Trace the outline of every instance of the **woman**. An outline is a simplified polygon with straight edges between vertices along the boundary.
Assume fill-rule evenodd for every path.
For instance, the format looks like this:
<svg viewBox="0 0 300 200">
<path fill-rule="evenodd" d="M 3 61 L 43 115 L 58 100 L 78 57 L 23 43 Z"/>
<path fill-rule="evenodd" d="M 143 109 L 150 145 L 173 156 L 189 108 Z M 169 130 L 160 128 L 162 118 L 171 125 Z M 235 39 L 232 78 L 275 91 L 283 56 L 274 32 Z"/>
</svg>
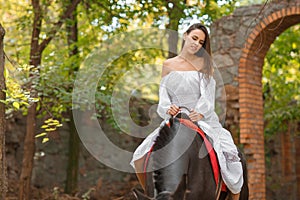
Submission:
<svg viewBox="0 0 300 200">
<path fill-rule="evenodd" d="M 197 122 L 200 127 L 213 141 L 213 145 L 219 159 L 222 178 L 225 183 L 232 194 L 232 199 L 239 199 L 239 195 L 243 182 L 243 172 L 237 149 L 230 133 L 220 125 L 217 115 L 214 110 L 215 94 L 215 81 L 212 76 L 213 74 L 213 69 L 210 57 L 210 42 L 208 32 L 204 25 L 197 23 L 189 27 L 185 34 L 184 32 L 182 49 L 178 56 L 167 60 L 163 64 L 162 77 L 159 94 L 159 103 L 157 111 L 162 118 L 166 119 L 177 114 L 180 110 L 180 106 L 192 108 L 192 112 L 188 114 L 192 121 Z M 143 162 L 145 154 L 149 151 L 159 131 L 159 127 L 146 138 L 140 146 L 136 149 L 131 163 L 134 167 L 137 173 L 138 178 L 143 187 L 145 181 L 141 175 Z"/>
</svg>

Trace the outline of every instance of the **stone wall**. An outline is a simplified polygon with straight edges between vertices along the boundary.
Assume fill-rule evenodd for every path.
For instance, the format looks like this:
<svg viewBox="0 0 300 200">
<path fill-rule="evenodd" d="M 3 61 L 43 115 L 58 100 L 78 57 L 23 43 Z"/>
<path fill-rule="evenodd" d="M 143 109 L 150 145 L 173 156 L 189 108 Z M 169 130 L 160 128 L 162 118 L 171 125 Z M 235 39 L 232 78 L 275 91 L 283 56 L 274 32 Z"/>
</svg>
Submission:
<svg viewBox="0 0 300 200">
<path fill-rule="evenodd" d="M 243 148 L 246 155 L 248 164 L 250 195 L 250 199 L 266 199 L 264 141 L 263 131 L 264 127 L 263 112 L 262 85 L 261 83 L 264 58 L 270 46 L 279 34 L 288 28 L 300 22 L 300 0 L 289 0 L 291 1 L 271 2 L 264 7 L 261 5 L 257 5 L 246 7 L 241 7 L 235 10 L 233 14 L 223 18 L 213 23 L 211 27 L 211 34 L 212 50 L 215 62 L 219 70 L 223 76 L 226 92 L 227 100 L 227 108 L 226 125 L 233 135 Z"/>
<path fill-rule="evenodd" d="M 211 27 L 211 42 L 213 57 L 215 63 L 222 76 L 226 93 L 226 111 L 227 109 L 225 127 L 230 130 L 234 138 L 236 143 L 240 143 L 239 138 L 239 105 L 238 70 L 239 62 L 245 42 L 249 33 L 253 27 L 255 23 L 255 18 L 259 13 L 262 6 L 260 5 L 256 5 L 249 7 L 242 7 L 237 9 L 232 15 L 224 17 L 221 19 L 213 23 Z"/>
</svg>

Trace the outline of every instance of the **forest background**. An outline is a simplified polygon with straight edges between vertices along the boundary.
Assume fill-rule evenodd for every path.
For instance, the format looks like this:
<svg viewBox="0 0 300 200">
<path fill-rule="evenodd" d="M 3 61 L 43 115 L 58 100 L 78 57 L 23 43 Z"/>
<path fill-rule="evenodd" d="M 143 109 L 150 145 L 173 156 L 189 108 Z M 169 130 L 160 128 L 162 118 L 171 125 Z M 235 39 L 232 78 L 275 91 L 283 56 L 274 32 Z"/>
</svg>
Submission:
<svg viewBox="0 0 300 200">
<path fill-rule="evenodd" d="M 97 199 L 114 198 L 125 199 L 131 188 L 137 185 L 136 179 L 132 174 L 117 183 L 107 182 L 112 185 L 120 183 L 120 187 L 105 187 L 105 174 L 100 174 L 94 184 L 83 187 L 78 181 L 82 175 L 80 171 L 80 156 L 84 150 L 77 133 L 72 113 L 75 108 L 72 101 L 72 93 L 77 74 L 85 59 L 97 48 L 108 48 L 104 45 L 111 37 L 126 41 L 126 33 L 137 29 L 154 28 L 175 30 L 180 35 L 185 28 L 193 21 L 199 21 L 209 27 L 214 21 L 232 13 L 236 7 L 253 4 L 261 4 L 262 8 L 271 2 L 259 0 L 171 0 L 165 1 L 151 0 L 70 0 L 52 1 L 40 0 L 24 1 L 14 0 L 8 1 L 0 0 L 0 20 L 1 30 L 0 39 L 4 39 L 0 46 L 6 53 L 0 52 L 1 80 L 0 135 L 0 199 L 53 199 L 68 198 L 87 199 L 92 198 Z M 272 45 L 265 59 L 265 64 L 263 68 L 263 86 L 265 121 L 265 137 L 267 142 L 278 130 L 286 130 L 288 122 L 299 122 L 300 116 L 299 102 L 300 62 L 300 26 L 296 25 L 290 28 L 280 35 Z M 118 143 L 118 137 L 123 134 L 114 120 L 110 104 L 113 92 L 117 82 L 129 71 L 134 69 L 137 76 L 145 76 L 144 72 L 151 69 L 151 73 L 156 74 L 155 79 L 159 80 L 161 63 L 165 59 L 174 55 L 180 43 L 177 38 L 167 38 L 164 44 L 169 51 L 141 48 L 127 53 L 114 59 L 105 69 L 97 84 L 97 91 L 95 95 L 96 117 L 102 124 L 106 124 L 108 130 L 115 133 L 110 137 Z M 69 127 L 67 136 L 68 144 L 64 183 L 37 189 L 32 182 L 32 176 L 36 161 L 48 155 L 40 150 L 59 138 L 64 125 Z M 18 163 L 19 169 L 13 173 L 9 170 L 15 164 L 5 159 L 6 149 L 5 140 L 8 123 L 20 115 L 25 122 L 22 141 L 17 148 L 22 148 L 21 163 Z M 121 88 L 128 93 L 133 88 L 138 88 L 133 95 L 133 101 L 137 102 L 144 110 L 149 105 L 157 103 L 158 84 L 139 87 L 134 76 L 125 80 L 127 87 Z M 137 124 L 144 125 L 150 120 L 137 110 L 132 110 L 132 116 Z M 143 35 L 136 40 L 151 42 L 151 37 Z M 268 162 L 268 148 L 265 156 Z M 157 65 L 148 65 L 153 62 Z M 135 144 L 140 140 L 135 140 Z"/>
</svg>

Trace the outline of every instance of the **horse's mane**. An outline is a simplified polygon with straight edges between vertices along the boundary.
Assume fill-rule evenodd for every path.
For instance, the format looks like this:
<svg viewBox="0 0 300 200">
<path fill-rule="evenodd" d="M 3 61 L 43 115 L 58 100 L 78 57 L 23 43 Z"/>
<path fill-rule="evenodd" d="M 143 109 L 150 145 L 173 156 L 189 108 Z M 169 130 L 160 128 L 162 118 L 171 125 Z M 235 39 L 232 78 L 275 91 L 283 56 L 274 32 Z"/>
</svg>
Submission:
<svg viewBox="0 0 300 200">
<path fill-rule="evenodd" d="M 154 151 L 158 150 L 162 148 L 166 145 L 173 139 L 176 134 L 176 131 L 173 131 L 177 128 L 175 127 L 180 125 L 179 118 L 188 119 L 189 119 L 188 115 L 184 113 L 180 113 L 174 118 L 170 118 L 169 120 L 169 124 L 170 125 L 166 124 L 160 129 L 159 134 L 156 139 L 155 142 L 155 146 L 154 144 L 153 151 Z"/>
</svg>

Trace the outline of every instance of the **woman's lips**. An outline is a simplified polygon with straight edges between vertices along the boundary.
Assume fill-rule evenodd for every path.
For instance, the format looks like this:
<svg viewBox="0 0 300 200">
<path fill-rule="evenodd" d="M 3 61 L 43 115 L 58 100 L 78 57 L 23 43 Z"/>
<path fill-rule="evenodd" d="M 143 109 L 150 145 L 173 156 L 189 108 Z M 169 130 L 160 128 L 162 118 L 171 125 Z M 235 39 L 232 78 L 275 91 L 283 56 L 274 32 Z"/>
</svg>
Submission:
<svg viewBox="0 0 300 200">
<path fill-rule="evenodd" d="M 191 46 L 191 49 L 194 51 L 198 50 L 197 49 L 197 47 L 195 46 Z"/>
</svg>

